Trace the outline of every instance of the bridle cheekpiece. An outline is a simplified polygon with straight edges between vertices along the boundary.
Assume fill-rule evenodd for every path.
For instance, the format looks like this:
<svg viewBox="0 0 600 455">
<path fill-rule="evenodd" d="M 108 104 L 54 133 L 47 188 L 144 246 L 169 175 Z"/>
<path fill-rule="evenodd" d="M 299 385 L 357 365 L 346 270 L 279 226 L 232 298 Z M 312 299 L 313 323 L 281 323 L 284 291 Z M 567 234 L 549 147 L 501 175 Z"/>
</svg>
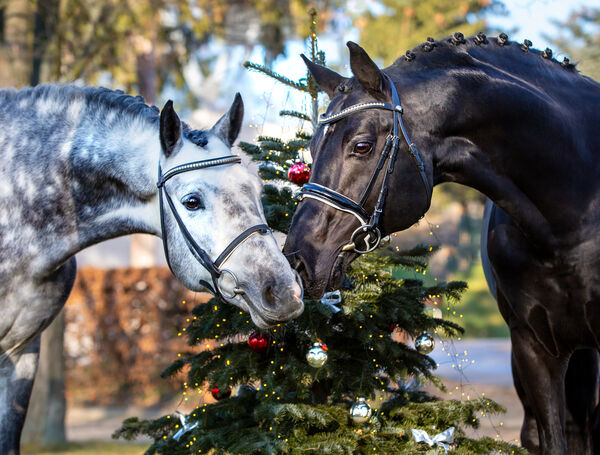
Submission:
<svg viewBox="0 0 600 455">
<path fill-rule="evenodd" d="M 352 251 L 359 254 L 371 252 L 378 247 L 381 242 L 380 219 L 385 204 L 390 176 L 393 172 L 400 144 L 400 133 L 408 146 L 410 155 L 419 171 L 424 187 L 428 202 L 431 196 L 431 191 L 425 171 L 425 167 L 417 148 L 409 137 L 403 121 L 403 110 L 398 93 L 390 77 L 385 75 L 390 86 L 393 104 L 382 102 L 372 102 L 355 104 L 329 116 L 320 116 L 319 125 L 325 125 L 334 123 L 360 111 L 371 109 L 387 110 L 393 112 L 393 128 L 387 137 L 376 168 L 358 202 L 331 189 L 316 183 L 306 183 L 299 192 L 299 199 L 314 199 L 338 210 L 351 214 L 357 218 L 361 224 L 352 234 L 348 243 L 342 247 L 342 251 Z M 375 183 L 387 161 L 387 167 L 375 206 L 370 216 L 367 212 L 365 206 Z M 357 245 L 360 236 L 364 236 L 365 248 L 361 250 Z"/>
<path fill-rule="evenodd" d="M 200 284 L 207 288 L 216 296 L 223 300 L 232 299 L 239 295 L 245 297 L 245 291 L 241 288 L 237 277 L 231 270 L 222 268 L 223 263 L 228 259 L 238 246 L 254 234 L 266 235 L 271 232 L 269 227 L 265 224 L 260 224 L 250 227 L 235 238 L 213 262 L 207 252 L 198 245 L 181 218 L 165 186 L 165 182 L 176 175 L 186 172 L 218 166 L 241 163 L 241 156 L 232 155 L 211 159 L 187 163 L 170 169 L 163 174 L 159 163 L 158 170 L 159 177 L 157 184 L 159 192 L 159 201 L 162 237 L 165 256 L 170 269 L 174 272 L 169 258 L 167 236 L 165 228 L 165 217 L 163 199 L 163 195 L 190 251 L 195 258 L 211 275 L 212 285 L 204 280 L 200 280 Z M 235 284 L 231 294 L 224 293 L 220 285 L 220 280 L 227 275 L 231 276 Z"/>
</svg>

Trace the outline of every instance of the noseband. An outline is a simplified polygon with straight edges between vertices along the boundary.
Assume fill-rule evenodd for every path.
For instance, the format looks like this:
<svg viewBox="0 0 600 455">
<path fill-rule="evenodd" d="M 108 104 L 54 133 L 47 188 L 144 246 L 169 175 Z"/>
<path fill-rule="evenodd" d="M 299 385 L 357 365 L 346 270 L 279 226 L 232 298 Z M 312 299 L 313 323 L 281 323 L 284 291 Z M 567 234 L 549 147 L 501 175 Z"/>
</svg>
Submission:
<svg viewBox="0 0 600 455">
<path fill-rule="evenodd" d="M 241 163 L 241 156 L 226 156 L 218 158 L 193 162 L 174 167 L 162 174 L 160 163 L 158 168 L 159 178 L 157 184 L 159 192 L 159 201 L 162 237 L 165 256 L 170 269 L 173 272 L 168 252 L 167 237 L 165 226 L 165 217 L 163 199 L 163 194 L 190 251 L 196 259 L 211 275 L 212 285 L 204 280 L 200 280 L 200 284 L 210 290 L 216 297 L 231 299 L 239 295 L 245 296 L 245 291 L 240 287 L 238 279 L 234 273 L 228 269 L 221 268 L 222 264 L 230 257 L 237 247 L 251 236 L 257 234 L 265 235 L 271 232 L 267 224 L 259 224 L 249 228 L 236 237 L 213 262 L 207 252 L 198 245 L 182 220 L 164 184 L 172 177 L 184 172 L 224 165 Z M 221 278 L 226 275 L 230 275 L 235 283 L 232 294 L 228 295 L 224 293 L 219 283 Z"/>
<path fill-rule="evenodd" d="M 377 248 L 381 241 L 381 232 L 379 228 L 380 217 L 383 210 L 388 190 L 389 179 L 394 170 L 395 163 L 400 145 L 400 131 L 408 146 L 410 155 L 419 171 L 427 197 L 427 201 L 430 201 L 431 193 L 422 159 L 418 150 L 409 137 L 403 121 L 403 109 L 400 102 L 398 93 L 390 77 L 385 75 L 389 83 L 391 91 L 393 104 L 382 102 L 372 102 L 353 105 L 329 117 L 321 116 L 319 120 L 319 125 L 332 124 L 357 112 L 369 109 L 389 110 L 393 112 L 393 127 L 387 138 L 377 165 L 358 203 L 350 198 L 322 185 L 314 183 L 306 183 L 299 192 L 299 200 L 307 198 L 317 200 L 338 210 L 351 214 L 357 218 L 361 224 L 351 235 L 350 242 L 342 247 L 342 251 L 351 251 L 361 254 L 370 252 Z M 387 167 L 375 206 L 371 215 L 366 212 L 365 205 L 376 181 L 387 161 Z M 359 249 L 357 242 L 360 235 L 364 235 L 365 249 Z"/>
</svg>

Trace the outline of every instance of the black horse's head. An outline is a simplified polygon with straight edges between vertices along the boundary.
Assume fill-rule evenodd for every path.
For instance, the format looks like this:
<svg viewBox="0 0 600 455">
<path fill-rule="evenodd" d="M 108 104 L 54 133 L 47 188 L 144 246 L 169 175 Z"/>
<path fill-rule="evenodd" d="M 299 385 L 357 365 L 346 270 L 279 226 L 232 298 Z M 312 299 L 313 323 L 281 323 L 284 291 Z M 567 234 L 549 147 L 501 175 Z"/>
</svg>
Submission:
<svg viewBox="0 0 600 455">
<path fill-rule="evenodd" d="M 386 141 L 393 131 L 394 115 L 389 109 L 360 109 L 334 123 L 321 124 L 315 133 L 310 147 L 313 160 L 310 182 L 328 188 L 357 202 L 363 201 L 364 212 L 371 216 L 376 205 L 388 166 L 387 162 L 375 179 L 370 191 L 366 191 L 380 160 Z M 305 198 L 299 205 L 292 222 L 284 252 L 303 278 L 307 294 L 318 299 L 327 289 L 335 289 L 340 286 L 345 268 L 359 254 L 346 248 L 355 230 L 362 224 L 358 217 L 311 198 Z M 387 198 L 377 227 L 383 235 L 407 228 L 419 220 L 429 206 L 432 181 L 431 157 L 423 156 L 423 172 L 418 168 L 418 163 L 411 154 L 408 143 L 399 131 L 399 148 L 392 175 L 387 184 Z M 349 41 L 351 67 L 354 77 L 346 78 L 324 67 L 305 60 L 309 70 L 322 90 L 331 98 L 326 117 L 363 103 L 383 102 L 393 106 L 390 71 L 382 72 L 361 47 Z M 410 138 L 421 148 L 426 148 L 431 139 L 431 134 L 439 122 L 432 121 L 429 109 L 433 98 L 441 93 L 427 92 L 428 83 L 414 84 L 413 77 L 394 72 L 393 79 L 405 109 L 404 120 Z"/>
</svg>

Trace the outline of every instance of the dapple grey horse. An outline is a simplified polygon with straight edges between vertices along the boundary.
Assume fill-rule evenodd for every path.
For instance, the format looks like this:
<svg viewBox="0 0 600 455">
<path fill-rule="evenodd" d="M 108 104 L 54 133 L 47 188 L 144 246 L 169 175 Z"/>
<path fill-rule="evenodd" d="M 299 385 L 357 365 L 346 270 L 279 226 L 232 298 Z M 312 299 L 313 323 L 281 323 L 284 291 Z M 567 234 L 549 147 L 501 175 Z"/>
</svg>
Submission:
<svg viewBox="0 0 600 455">
<path fill-rule="evenodd" d="M 224 300 L 250 312 L 253 320 L 260 328 L 290 319 L 302 313 L 301 286 L 269 230 L 250 228 L 265 224 L 260 200 L 261 184 L 257 176 L 238 162 L 229 151 L 240 130 L 243 116 L 243 104 L 238 94 L 229 111 L 208 131 L 193 130 L 180 121 L 170 102 L 161 110 L 145 105 L 142 99 L 111 90 L 67 85 L 48 85 L 0 92 L 0 312 L 0 455 L 18 454 L 20 436 L 37 367 L 40 335 L 62 308 L 70 292 L 76 273 L 75 252 L 104 240 L 132 233 L 146 233 L 162 236 L 171 269 L 184 286 L 199 291 L 212 280 L 215 290 Z M 160 198 L 157 186 L 159 167 L 162 171 Z M 219 276 L 221 263 L 228 273 Z M 214 259 L 225 250 L 225 257 Z"/>
</svg>

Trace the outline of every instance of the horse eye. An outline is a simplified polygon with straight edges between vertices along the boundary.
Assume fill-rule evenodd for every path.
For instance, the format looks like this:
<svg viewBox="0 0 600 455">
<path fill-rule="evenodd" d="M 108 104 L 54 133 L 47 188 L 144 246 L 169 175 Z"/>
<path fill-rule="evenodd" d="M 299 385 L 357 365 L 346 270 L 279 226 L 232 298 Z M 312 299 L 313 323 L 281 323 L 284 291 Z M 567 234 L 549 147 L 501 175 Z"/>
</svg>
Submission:
<svg viewBox="0 0 600 455">
<path fill-rule="evenodd" d="M 202 203 L 202 201 L 198 196 L 194 195 L 187 195 L 182 199 L 182 203 L 188 210 L 193 211 L 198 210 L 204 207 Z"/>
<path fill-rule="evenodd" d="M 354 151 L 355 153 L 364 154 L 370 152 L 372 148 L 372 144 L 369 142 L 360 142 L 354 145 Z"/>
</svg>

